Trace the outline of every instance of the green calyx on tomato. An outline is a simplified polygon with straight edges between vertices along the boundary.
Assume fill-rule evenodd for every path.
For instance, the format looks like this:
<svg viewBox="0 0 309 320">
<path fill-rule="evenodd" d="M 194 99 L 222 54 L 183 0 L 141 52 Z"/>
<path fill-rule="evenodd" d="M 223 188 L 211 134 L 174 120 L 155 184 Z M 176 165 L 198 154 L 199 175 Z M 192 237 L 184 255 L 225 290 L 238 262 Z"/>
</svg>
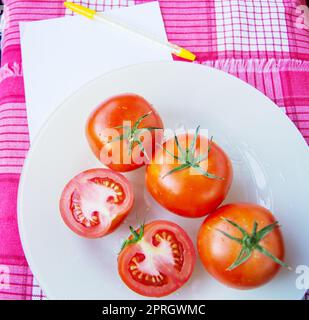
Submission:
<svg viewBox="0 0 309 320">
<path fill-rule="evenodd" d="M 233 264 L 228 267 L 227 270 L 231 271 L 248 260 L 251 256 L 254 250 L 258 250 L 261 253 L 270 258 L 275 262 L 282 266 L 288 268 L 286 269 L 293 270 L 288 265 L 276 257 L 270 252 L 260 245 L 259 243 L 264 237 L 275 229 L 278 225 L 278 221 L 268 225 L 258 231 L 258 226 L 257 222 L 254 222 L 253 230 L 251 234 L 250 234 L 245 230 L 238 224 L 226 218 L 222 217 L 222 219 L 236 228 L 242 233 L 243 238 L 234 237 L 223 231 L 218 229 L 216 230 L 218 231 L 230 239 L 239 243 L 242 247 L 241 251 L 236 259 Z"/>
<path fill-rule="evenodd" d="M 134 145 L 137 144 L 147 159 L 149 160 L 141 139 L 141 134 L 146 131 L 163 130 L 163 128 L 159 127 L 152 127 L 138 128 L 144 119 L 151 115 L 152 111 L 148 112 L 150 113 L 145 114 L 139 118 L 138 119 L 134 124 L 132 128 L 131 127 L 126 125 L 124 126 L 119 126 L 112 128 L 115 129 L 123 129 L 123 133 L 119 136 L 115 138 L 111 141 L 110 142 L 126 140 L 127 139 L 129 143 L 129 155 L 131 156 Z"/>
<path fill-rule="evenodd" d="M 139 242 L 143 238 L 144 234 L 144 222 L 140 227 L 140 228 L 136 230 L 131 226 L 129 228 L 132 234 L 132 236 L 125 240 L 122 245 L 121 248 L 120 252 L 126 247 L 131 244 L 135 244 Z"/>
<path fill-rule="evenodd" d="M 175 172 L 186 169 L 190 168 L 194 168 L 196 170 L 202 175 L 208 178 L 213 179 L 224 180 L 224 178 L 221 178 L 204 170 L 200 165 L 201 162 L 207 159 L 209 154 L 211 150 L 211 146 L 213 137 L 211 137 L 207 153 L 202 155 L 195 156 L 196 150 L 196 143 L 199 135 L 200 127 L 199 125 L 196 129 L 194 137 L 189 147 L 184 150 L 179 143 L 177 135 L 175 133 L 175 141 L 180 154 L 177 156 L 166 149 L 166 148 L 162 147 L 164 151 L 170 155 L 181 164 L 174 168 L 161 177 L 164 178 L 169 175 Z"/>
</svg>

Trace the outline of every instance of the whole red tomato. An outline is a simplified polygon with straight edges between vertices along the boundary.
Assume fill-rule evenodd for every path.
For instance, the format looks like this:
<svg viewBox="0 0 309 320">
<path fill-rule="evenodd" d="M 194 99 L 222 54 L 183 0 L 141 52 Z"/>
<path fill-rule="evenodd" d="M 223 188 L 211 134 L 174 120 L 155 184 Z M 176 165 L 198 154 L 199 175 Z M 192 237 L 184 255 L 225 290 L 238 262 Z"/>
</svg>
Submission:
<svg viewBox="0 0 309 320">
<path fill-rule="evenodd" d="M 88 238 L 96 238 L 101 237 L 113 231 L 123 220 L 127 215 L 133 206 L 134 196 L 131 185 L 125 177 L 118 173 L 108 169 L 90 169 L 79 174 L 69 181 L 62 193 L 60 201 L 60 209 L 61 215 L 65 223 L 72 231 L 81 236 Z"/>
<path fill-rule="evenodd" d="M 284 257 L 284 245 L 282 236 L 274 217 L 269 210 L 255 204 L 243 203 L 236 203 L 223 206 L 207 217 L 201 227 L 198 236 L 197 244 L 199 255 L 204 266 L 209 273 L 219 281 L 229 286 L 239 289 L 251 289 L 262 285 L 271 280 L 282 266 L 289 267 L 282 260 Z"/>
<path fill-rule="evenodd" d="M 232 166 L 228 157 L 218 145 L 199 134 L 199 128 L 197 128 L 195 135 L 191 134 L 184 134 L 177 136 L 165 142 L 162 149 L 157 149 L 155 157 L 147 167 L 146 174 L 146 184 L 149 191 L 156 201 L 170 211 L 179 215 L 192 218 L 204 216 L 217 208 L 225 198 L 229 190 L 232 180 Z"/>
<path fill-rule="evenodd" d="M 132 234 L 124 243 L 122 250 L 118 258 L 118 269 L 120 277 L 129 288 L 142 295 L 152 297 L 160 297 L 165 296 L 177 290 L 187 282 L 193 272 L 196 260 L 195 250 L 192 241 L 183 229 L 176 224 L 168 221 L 159 220 L 147 224 L 136 230 L 130 227 Z"/>
<path fill-rule="evenodd" d="M 144 165 L 153 155 L 156 145 L 161 142 L 163 134 L 163 124 L 159 115 L 149 102 L 142 97 L 135 94 L 122 94 L 110 98 L 98 106 L 90 115 L 86 127 L 86 135 L 90 146 L 96 157 L 104 164 L 116 171 L 124 172 L 136 169 Z"/>
</svg>

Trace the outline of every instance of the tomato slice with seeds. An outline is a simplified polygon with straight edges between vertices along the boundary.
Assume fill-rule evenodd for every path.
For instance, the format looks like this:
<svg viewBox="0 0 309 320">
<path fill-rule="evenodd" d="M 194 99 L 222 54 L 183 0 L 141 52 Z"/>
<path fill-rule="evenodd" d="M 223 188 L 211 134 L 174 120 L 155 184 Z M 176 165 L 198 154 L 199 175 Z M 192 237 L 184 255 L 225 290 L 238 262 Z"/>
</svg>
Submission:
<svg viewBox="0 0 309 320">
<path fill-rule="evenodd" d="M 137 230 L 131 229 L 132 235 L 125 242 L 118 258 L 118 269 L 120 276 L 126 285 L 134 291 L 144 296 L 155 297 L 160 297 L 165 296 L 175 291 L 184 285 L 189 279 L 193 272 L 196 260 L 196 256 L 193 244 L 186 232 L 182 228 L 176 224 L 168 221 L 158 220 L 142 226 Z"/>
<path fill-rule="evenodd" d="M 60 212 L 63 219 L 67 226 L 73 231 L 79 235 L 88 238 L 96 238 L 101 237 L 113 231 L 122 221 L 126 217 L 133 205 L 134 197 L 131 185 L 125 177 L 118 173 L 108 169 L 90 169 L 79 174 L 70 181 L 65 187 L 62 193 L 60 201 Z"/>
</svg>

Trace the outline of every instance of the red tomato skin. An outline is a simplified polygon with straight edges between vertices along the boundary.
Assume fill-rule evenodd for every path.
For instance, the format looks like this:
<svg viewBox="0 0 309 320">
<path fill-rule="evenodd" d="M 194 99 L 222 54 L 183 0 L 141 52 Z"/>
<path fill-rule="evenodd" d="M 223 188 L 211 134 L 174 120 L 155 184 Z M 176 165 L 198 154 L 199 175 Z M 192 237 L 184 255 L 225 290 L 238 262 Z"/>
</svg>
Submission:
<svg viewBox="0 0 309 320">
<path fill-rule="evenodd" d="M 173 222 L 162 220 L 156 220 L 145 225 L 145 239 L 149 241 L 156 230 L 163 229 L 169 230 L 177 234 L 178 240 L 183 244 L 184 250 L 185 262 L 183 268 L 183 272 L 179 275 L 171 273 L 173 277 L 173 282 L 168 284 L 165 288 L 154 290 L 145 285 L 133 281 L 128 271 L 128 263 L 130 259 L 135 253 L 140 252 L 139 244 L 127 246 L 118 256 L 118 271 L 121 278 L 126 285 L 132 290 L 141 295 L 148 297 L 153 297 L 157 298 L 166 296 L 174 292 L 184 285 L 190 278 L 194 270 L 196 262 L 196 253 L 192 241 L 185 231 L 179 226 Z"/>
<path fill-rule="evenodd" d="M 178 215 L 190 218 L 199 218 L 213 211 L 223 202 L 226 197 L 231 185 L 233 176 L 233 171 L 231 162 L 226 154 L 218 145 L 213 142 L 211 150 L 209 154 L 208 163 L 208 171 L 225 180 L 211 179 L 201 175 L 191 175 L 188 169 L 172 173 L 164 178 L 161 177 L 177 165 L 173 164 L 164 164 L 164 152 L 158 148 L 156 155 L 156 163 L 152 162 L 147 166 L 146 173 L 146 185 L 149 192 L 158 203 L 168 210 Z M 185 144 L 186 139 L 189 139 L 189 144 L 194 135 L 182 135 L 178 137 L 181 146 Z M 199 139 L 205 142 L 206 137 L 200 137 L 198 140 L 197 149 L 201 154 L 205 154 L 207 150 L 203 148 L 199 149 Z M 171 144 L 164 143 L 164 145 L 169 151 L 173 150 L 167 146 Z M 205 166 L 205 162 L 201 162 L 201 167 Z M 174 150 L 178 149 L 175 145 Z"/>
<path fill-rule="evenodd" d="M 116 172 L 106 169 L 99 168 L 97 169 L 90 169 L 83 172 L 79 174 L 69 181 L 62 192 L 59 204 L 59 208 L 61 216 L 66 225 L 76 234 L 82 237 L 92 239 L 100 238 L 109 234 L 113 232 L 122 222 L 127 216 L 130 212 L 133 206 L 134 202 L 134 195 L 132 187 L 128 180 L 122 175 Z M 126 194 L 126 198 L 125 203 L 123 208 L 121 208 L 119 213 L 112 221 L 108 228 L 109 229 L 101 229 L 100 225 L 92 227 L 93 228 L 89 229 L 83 226 L 75 220 L 71 212 L 70 205 L 70 200 L 72 191 L 74 186 L 73 183 L 75 179 L 77 179 L 89 176 L 101 176 L 103 175 L 107 175 L 116 179 L 123 187 Z"/>
<path fill-rule="evenodd" d="M 152 105 L 142 97 L 131 93 L 125 93 L 109 98 L 98 106 L 90 115 L 87 121 L 86 128 L 86 136 L 90 147 L 96 157 L 101 161 L 100 154 L 102 148 L 106 146 L 106 142 L 102 142 L 102 131 L 106 128 L 114 128 L 123 125 L 123 121 L 131 121 L 132 125 L 142 116 L 150 112 L 152 113 L 143 120 L 138 128 L 155 127 L 162 128 L 162 130 L 151 131 L 151 141 L 144 141 L 143 144 L 146 150 L 150 151 L 150 157 L 151 157 L 156 147 L 156 143 L 160 143 L 163 136 L 163 123 L 159 115 Z M 126 172 L 138 169 L 145 164 L 129 163 L 124 163 L 124 152 L 128 153 L 127 145 L 122 141 L 120 143 L 120 163 L 103 163 L 111 169 L 120 172 Z M 111 144 L 113 147 L 117 142 Z M 123 132 L 118 130 L 120 134 Z"/>
<path fill-rule="evenodd" d="M 253 289 L 263 285 L 270 281 L 280 270 L 281 266 L 266 256 L 255 250 L 252 255 L 247 261 L 231 271 L 227 269 L 236 259 L 241 249 L 241 245 L 225 236 L 216 230 L 220 229 L 233 236 L 241 238 L 241 232 L 223 220 L 222 217 L 227 218 L 237 223 L 244 228 L 247 232 L 251 233 L 255 220 L 258 224 L 258 231 L 266 226 L 275 222 L 275 218 L 269 210 L 258 205 L 246 203 L 236 203 L 223 206 L 207 217 L 203 223 L 198 233 L 197 246 L 200 258 L 205 268 L 212 276 L 225 285 L 238 289 Z M 284 247 L 283 238 L 280 229 L 276 228 L 263 239 L 259 243 L 283 262 L 284 257 Z"/>
</svg>

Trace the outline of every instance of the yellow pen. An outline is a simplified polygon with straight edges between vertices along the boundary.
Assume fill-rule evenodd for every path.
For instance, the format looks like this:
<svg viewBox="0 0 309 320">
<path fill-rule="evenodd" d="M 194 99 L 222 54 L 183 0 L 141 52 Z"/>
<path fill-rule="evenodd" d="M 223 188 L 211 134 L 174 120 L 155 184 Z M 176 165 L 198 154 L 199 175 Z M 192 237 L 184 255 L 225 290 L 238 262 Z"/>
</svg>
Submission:
<svg viewBox="0 0 309 320">
<path fill-rule="evenodd" d="M 90 19 L 95 20 L 102 23 L 108 24 L 140 37 L 152 42 L 168 50 L 173 54 L 177 56 L 187 60 L 193 61 L 197 58 L 194 54 L 187 50 L 174 44 L 160 40 L 150 35 L 144 33 L 138 30 L 136 30 L 107 16 L 99 13 L 94 10 L 82 6 L 71 2 L 64 2 L 65 7 L 71 10 L 76 13 L 86 17 Z"/>
</svg>

